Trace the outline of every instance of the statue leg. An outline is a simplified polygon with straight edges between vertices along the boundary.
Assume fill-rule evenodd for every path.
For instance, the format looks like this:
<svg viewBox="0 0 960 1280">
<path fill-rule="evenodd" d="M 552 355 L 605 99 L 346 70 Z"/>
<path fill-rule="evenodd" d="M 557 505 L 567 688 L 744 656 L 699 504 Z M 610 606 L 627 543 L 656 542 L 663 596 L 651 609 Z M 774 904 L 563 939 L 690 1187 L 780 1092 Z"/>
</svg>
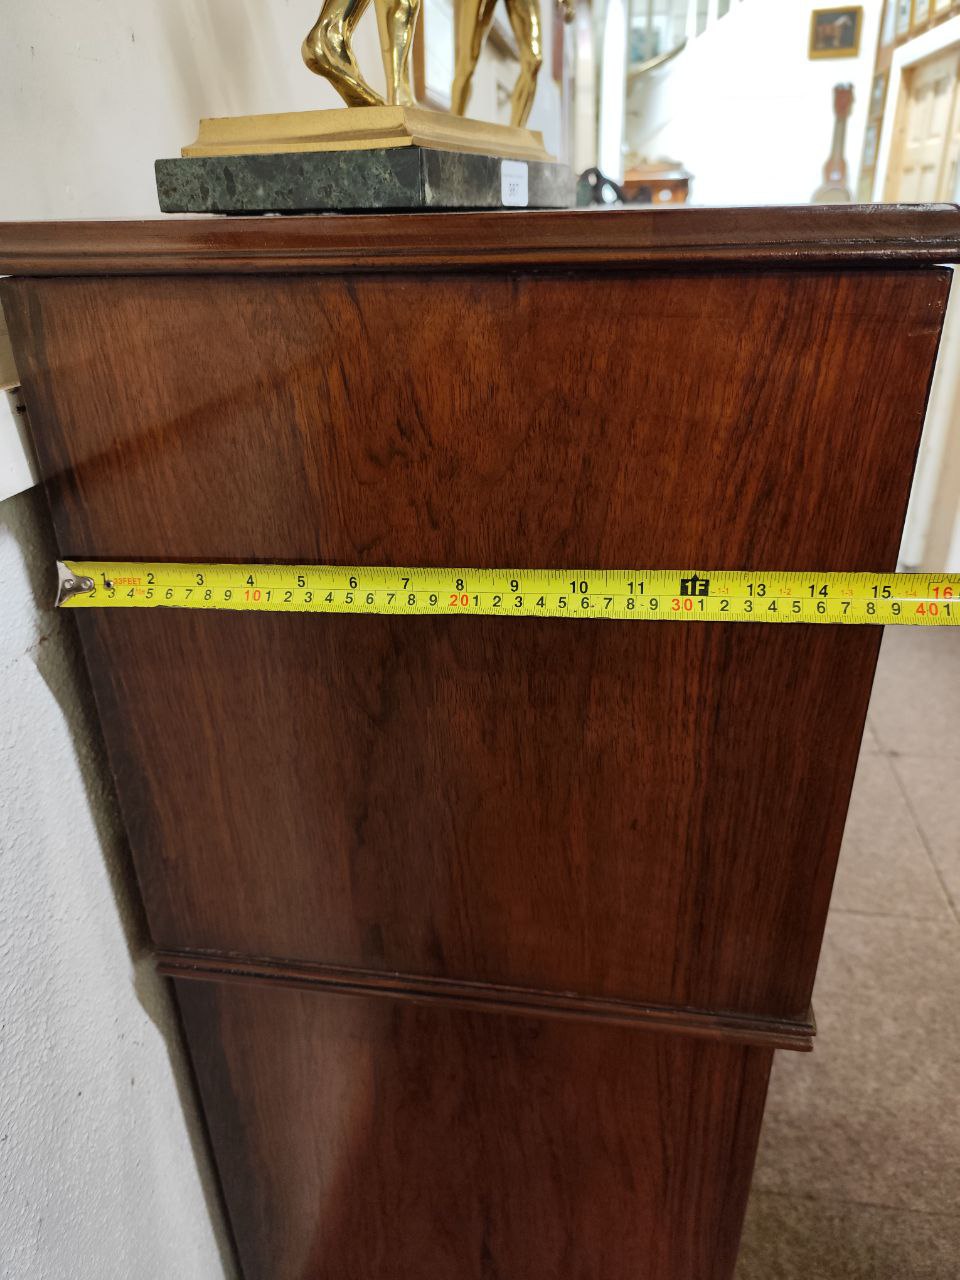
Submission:
<svg viewBox="0 0 960 1280">
<path fill-rule="evenodd" d="M 496 6 L 496 0 L 456 0 L 455 26 L 456 68 L 451 93 L 451 112 L 461 116 L 465 114 L 472 88 L 472 79 L 484 41 L 491 25 Z"/>
<path fill-rule="evenodd" d="M 410 79 L 410 56 L 421 0 L 375 0 L 375 4 L 386 78 L 386 99 L 389 104 L 415 107 L 416 101 Z"/>
<path fill-rule="evenodd" d="M 521 68 L 511 100 L 511 125 L 522 126 L 528 119 L 534 100 L 537 78 L 543 59 L 543 40 L 539 0 L 506 0 L 509 21 L 519 48 Z"/>
<path fill-rule="evenodd" d="M 353 32 L 369 0 L 325 0 L 317 22 L 302 44 L 302 56 L 309 69 L 329 80 L 348 106 L 383 105 L 383 99 L 363 78 L 353 54 L 351 44 Z"/>
</svg>

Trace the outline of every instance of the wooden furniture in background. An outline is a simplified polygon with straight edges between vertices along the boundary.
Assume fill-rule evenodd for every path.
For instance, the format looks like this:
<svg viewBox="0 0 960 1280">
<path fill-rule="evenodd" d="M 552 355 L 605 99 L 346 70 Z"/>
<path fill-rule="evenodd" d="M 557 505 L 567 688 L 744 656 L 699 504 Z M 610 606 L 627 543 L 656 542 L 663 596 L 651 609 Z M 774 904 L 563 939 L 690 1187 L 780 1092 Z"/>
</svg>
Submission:
<svg viewBox="0 0 960 1280">
<path fill-rule="evenodd" d="M 173 979 L 246 1280 L 464 1280 L 548 1276 L 555 1280 L 730 1280 L 774 1048 L 810 1046 L 810 994 L 880 637 L 873 629 L 104 612 L 76 614 L 147 912 L 163 968 Z M 712 566 L 820 570 L 893 569 L 921 423 L 960 226 L 957 212 L 811 208 L 248 219 L 0 227 L 2 290 L 62 554 L 81 557 L 607 567 Z"/>
<path fill-rule="evenodd" d="M 689 196 L 691 175 L 679 162 L 664 161 L 657 163 L 639 162 L 630 166 L 625 173 L 621 186 L 625 201 L 632 204 L 677 205 L 686 203 Z"/>
</svg>

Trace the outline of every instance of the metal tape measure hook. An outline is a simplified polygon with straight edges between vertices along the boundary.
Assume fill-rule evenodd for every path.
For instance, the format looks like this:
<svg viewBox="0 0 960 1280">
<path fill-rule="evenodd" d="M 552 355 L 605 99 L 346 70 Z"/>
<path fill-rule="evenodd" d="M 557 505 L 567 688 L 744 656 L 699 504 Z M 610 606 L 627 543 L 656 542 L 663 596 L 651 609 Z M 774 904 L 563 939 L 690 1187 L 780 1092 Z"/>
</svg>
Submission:
<svg viewBox="0 0 960 1280">
<path fill-rule="evenodd" d="M 93 578 L 86 576 L 76 576 L 63 561 L 57 561 L 58 583 L 57 595 L 55 604 L 58 607 L 74 596 L 91 593 L 95 590 L 95 583 Z"/>
</svg>

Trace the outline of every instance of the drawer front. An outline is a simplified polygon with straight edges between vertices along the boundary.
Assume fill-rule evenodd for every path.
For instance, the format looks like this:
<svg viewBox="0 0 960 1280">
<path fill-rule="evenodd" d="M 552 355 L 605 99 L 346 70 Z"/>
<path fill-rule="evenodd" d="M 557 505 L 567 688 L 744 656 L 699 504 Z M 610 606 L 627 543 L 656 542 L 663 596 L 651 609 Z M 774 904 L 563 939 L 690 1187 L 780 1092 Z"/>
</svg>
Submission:
<svg viewBox="0 0 960 1280">
<path fill-rule="evenodd" d="M 516 620 L 315 618 L 169 613 L 85 614 L 79 621 L 153 934 L 163 948 L 236 954 L 684 1007 L 799 1018 L 806 1012 L 879 641 L 877 630 Z M 893 568 L 948 283 L 943 270 L 469 276 L 16 281 L 7 294 L 62 553 L 90 557 L 563 567 Z"/>
<path fill-rule="evenodd" d="M 769 1072 L 771 1052 L 627 1030 L 415 1006 L 378 997 L 345 997 L 278 988 L 179 980 L 176 985 L 217 1162 L 246 1280 L 484 1280 L 488 1277 L 552 1276 L 553 1280 L 728 1280 L 732 1275 Z"/>
</svg>

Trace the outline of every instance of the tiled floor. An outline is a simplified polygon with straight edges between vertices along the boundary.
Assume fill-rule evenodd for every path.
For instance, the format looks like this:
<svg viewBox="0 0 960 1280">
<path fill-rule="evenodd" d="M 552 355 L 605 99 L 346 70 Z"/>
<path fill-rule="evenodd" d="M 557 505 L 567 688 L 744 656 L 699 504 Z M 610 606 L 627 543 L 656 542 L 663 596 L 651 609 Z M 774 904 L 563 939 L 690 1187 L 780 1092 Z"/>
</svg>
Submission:
<svg viewBox="0 0 960 1280">
<path fill-rule="evenodd" d="M 889 628 L 886 632 L 847 826 L 814 1001 L 819 1030 L 813 1055 L 780 1053 L 775 1066 L 736 1280 L 960 1280 L 960 631 Z"/>
</svg>

